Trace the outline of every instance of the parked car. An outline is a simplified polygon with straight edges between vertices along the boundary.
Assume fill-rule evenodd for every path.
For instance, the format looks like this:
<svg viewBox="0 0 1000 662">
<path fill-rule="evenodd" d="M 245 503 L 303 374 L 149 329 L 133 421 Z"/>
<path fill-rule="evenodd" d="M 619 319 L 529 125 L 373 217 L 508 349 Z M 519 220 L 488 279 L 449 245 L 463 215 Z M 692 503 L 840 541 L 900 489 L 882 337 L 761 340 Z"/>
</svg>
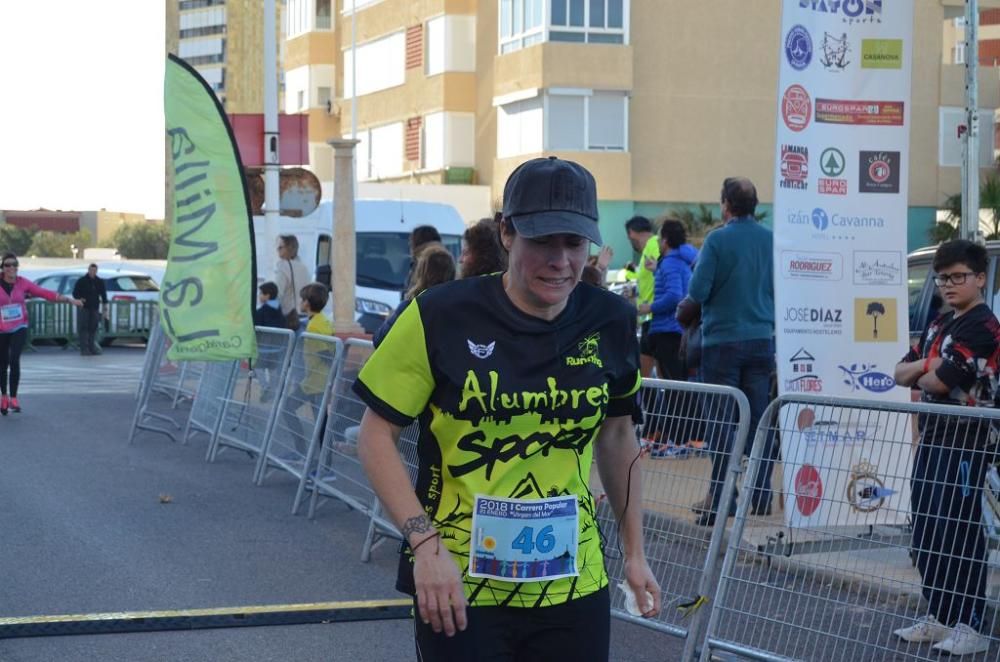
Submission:
<svg viewBox="0 0 1000 662">
<path fill-rule="evenodd" d="M 101 345 L 106 346 L 119 337 L 148 337 L 151 320 L 149 305 L 141 305 L 145 302 L 154 303 L 159 301 L 159 287 L 155 280 L 148 274 L 139 271 L 105 268 L 99 268 L 98 274 L 104 281 L 110 306 L 110 317 L 105 320 L 101 334 Z M 77 280 L 86 274 L 87 268 L 70 268 L 34 277 L 34 282 L 41 286 L 67 296 L 71 296 Z"/>
<path fill-rule="evenodd" d="M 937 246 L 930 246 L 916 250 L 908 255 L 908 273 L 907 277 L 908 297 L 909 327 L 911 343 L 916 343 L 931 321 L 939 314 L 949 309 L 938 293 L 933 283 L 933 274 L 931 267 Z M 995 313 L 1000 311 L 1000 241 L 990 241 L 986 244 L 989 255 L 986 284 L 984 295 L 985 301 Z"/>
</svg>

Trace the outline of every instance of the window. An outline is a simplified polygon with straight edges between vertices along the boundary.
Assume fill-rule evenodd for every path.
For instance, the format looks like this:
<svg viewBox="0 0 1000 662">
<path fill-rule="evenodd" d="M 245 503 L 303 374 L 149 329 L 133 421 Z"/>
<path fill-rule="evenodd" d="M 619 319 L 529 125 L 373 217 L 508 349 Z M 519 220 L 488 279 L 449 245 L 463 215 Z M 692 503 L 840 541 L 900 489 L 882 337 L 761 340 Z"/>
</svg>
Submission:
<svg viewBox="0 0 1000 662">
<path fill-rule="evenodd" d="M 500 53 L 506 53 L 520 49 L 544 41 L 544 26 L 543 18 L 544 0 L 500 0 Z"/>
<path fill-rule="evenodd" d="M 356 147 L 358 180 L 380 179 L 396 176 L 403 172 L 404 145 L 404 122 L 394 123 L 368 129 L 362 129 L 356 137 L 360 141 Z"/>
<path fill-rule="evenodd" d="M 550 0 L 551 4 L 549 40 L 556 41 L 625 44 L 625 14 L 627 0 Z"/>
<path fill-rule="evenodd" d="M 546 123 L 546 149 L 557 150 L 623 151 L 627 148 L 627 99 L 625 93 L 610 91 L 562 91 L 552 90 L 547 94 Z"/>
<path fill-rule="evenodd" d="M 405 82 L 405 33 L 401 31 L 386 37 L 360 45 L 356 49 L 357 65 L 357 95 L 360 96 L 400 85 Z M 351 49 L 345 49 L 343 53 L 344 69 L 344 97 L 349 99 L 352 95 L 353 58 Z"/>
<path fill-rule="evenodd" d="M 317 89 L 317 105 L 322 108 L 328 110 L 331 108 L 332 100 L 331 87 L 325 86 L 319 86 Z"/>
<path fill-rule="evenodd" d="M 957 41 L 952 50 L 953 64 L 965 64 L 966 58 L 965 56 L 966 52 L 966 45 L 964 41 Z"/>
<path fill-rule="evenodd" d="M 455 15 L 441 15 L 427 21 L 425 28 L 425 74 L 430 76 L 446 72 L 475 72 L 476 68 L 475 40 L 476 20 L 475 16 Z"/>
<path fill-rule="evenodd" d="M 302 89 L 297 92 L 297 106 L 299 110 L 304 110 L 306 107 L 305 93 Z"/>
<path fill-rule="evenodd" d="M 497 153 L 499 159 L 529 153 L 541 152 L 543 148 L 543 97 L 539 95 L 531 98 L 511 102 L 497 107 L 497 124 L 498 128 Z"/>
<path fill-rule="evenodd" d="M 315 25 L 317 30 L 327 30 L 331 29 L 331 0 L 316 0 L 316 18 Z"/>
<path fill-rule="evenodd" d="M 450 112 L 439 112 L 424 116 L 421 129 L 421 168 L 428 170 L 438 170 L 450 167 L 473 167 L 475 163 L 475 117 L 473 113 Z"/>
<path fill-rule="evenodd" d="M 605 43 L 622 44 L 627 43 L 628 0 L 499 0 L 499 35 L 500 53 L 507 53 L 544 41 L 557 41 L 587 43 Z"/>
</svg>

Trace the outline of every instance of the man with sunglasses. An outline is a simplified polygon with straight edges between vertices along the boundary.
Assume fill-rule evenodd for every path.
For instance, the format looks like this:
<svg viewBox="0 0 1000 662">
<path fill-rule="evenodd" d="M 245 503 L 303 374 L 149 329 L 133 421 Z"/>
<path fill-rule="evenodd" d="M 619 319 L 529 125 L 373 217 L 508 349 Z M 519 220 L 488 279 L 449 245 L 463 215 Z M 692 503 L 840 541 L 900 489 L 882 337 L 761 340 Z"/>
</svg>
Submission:
<svg viewBox="0 0 1000 662">
<path fill-rule="evenodd" d="M 987 543 L 982 530 L 981 491 L 987 469 L 996 454 L 987 444 L 991 425 L 978 419 L 921 414 L 918 419 L 920 435 L 911 477 L 912 550 L 922 581 L 922 592 L 929 605 L 928 613 L 911 626 L 895 630 L 896 635 L 907 642 L 934 642 L 934 650 L 959 656 L 987 651 L 991 640 L 982 633 L 987 573 Z M 988 259 L 986 248 L 970 241 L 958 240 L 942 244 L 934 254 L 934 281 L 945 303 L 952 309 L 931 322 L 920 341 L 895 368 L 896 384 L 919 388 L 926 403 L 995 407 L 1000 324 L 983 299 Z"/>
</svg>

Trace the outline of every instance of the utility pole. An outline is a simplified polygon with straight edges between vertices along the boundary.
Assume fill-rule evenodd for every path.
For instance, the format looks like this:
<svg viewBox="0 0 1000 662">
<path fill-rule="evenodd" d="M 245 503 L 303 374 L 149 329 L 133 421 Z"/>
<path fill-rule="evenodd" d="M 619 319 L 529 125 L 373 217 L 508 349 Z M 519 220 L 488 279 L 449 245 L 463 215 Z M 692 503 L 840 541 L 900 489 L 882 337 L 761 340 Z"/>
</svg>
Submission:
<svg viewBox="0 0 1000 662">
<path fill-rule="evenodd" d="M 265 222 L 268 237 L 276 237 L 278 233 L 278 221 L 280 206 L 279 177 L 279 139 L 276 46 L 276 13 L 275 0 L 264 0 L 264 86 L 264 164 Z"/>
<path fill-rule="evenodd" d="M 979 228 L 979 210 L 980 204 L 979 157 L 980 147 L 978 101 L 978 27 L 979 21 L 978 0 L 966 0 L 965 9 L 965 83 L 966 105 L 966 129 L 963 136 L 962 183 L 962 214 L 960 236 L 965 239 L 982 242 L 983 238 Z"/>
</svg>

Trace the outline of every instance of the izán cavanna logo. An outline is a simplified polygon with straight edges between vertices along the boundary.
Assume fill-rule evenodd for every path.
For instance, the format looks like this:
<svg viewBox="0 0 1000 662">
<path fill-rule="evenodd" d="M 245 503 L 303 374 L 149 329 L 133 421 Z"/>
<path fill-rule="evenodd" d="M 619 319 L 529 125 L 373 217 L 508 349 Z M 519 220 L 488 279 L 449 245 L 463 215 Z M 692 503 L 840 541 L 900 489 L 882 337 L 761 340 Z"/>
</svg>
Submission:
<svg viewBox="0 0 1000 662">
<path fill-rule="evenodd" d="M 599 332 L 595 332 L 579 342 L 577 346 L 578 352 L 578 356 L 568 356 L 565 363 L 570 366 L 580 366 L 590 363 L 602 369 L 603 363 L 598 355 L 599 341 L 600 336 Z"/>
</svg>

